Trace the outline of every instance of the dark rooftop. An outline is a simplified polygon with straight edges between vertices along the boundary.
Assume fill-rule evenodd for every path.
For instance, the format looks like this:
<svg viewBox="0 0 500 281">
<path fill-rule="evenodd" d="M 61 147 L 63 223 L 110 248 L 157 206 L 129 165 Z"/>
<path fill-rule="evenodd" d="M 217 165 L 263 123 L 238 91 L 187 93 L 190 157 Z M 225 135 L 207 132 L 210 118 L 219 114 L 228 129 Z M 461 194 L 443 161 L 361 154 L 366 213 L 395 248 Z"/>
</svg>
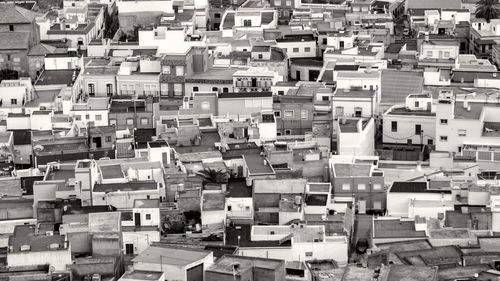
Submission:
<svg viewBox="0 0 500 281">
<path fill-rule="evenodd" d="M 156 190 L 157 188 L 157 183 L 154 181 L 131 181 L 133 182 L 121 183 L 99 184 L 95 184 L 94 188 L 94 192 L 106 192 L 127 191 L 151 190 Z"/>
</svg>

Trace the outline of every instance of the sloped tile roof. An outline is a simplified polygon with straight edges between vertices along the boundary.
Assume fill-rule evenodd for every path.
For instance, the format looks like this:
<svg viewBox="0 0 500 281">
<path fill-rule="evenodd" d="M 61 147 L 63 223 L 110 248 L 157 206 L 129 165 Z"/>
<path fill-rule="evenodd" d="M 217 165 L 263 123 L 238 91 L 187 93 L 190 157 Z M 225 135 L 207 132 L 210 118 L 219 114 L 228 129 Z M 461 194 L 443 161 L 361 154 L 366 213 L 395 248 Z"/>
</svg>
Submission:
<svg viewBox="0 0 500 281">
<path fill-rule="evenodd" d="M 12 3 L 0 3 L 0 24 L 19 23 L 31 23 L 34 19 L 36 15 L 35 13 L 31 11 L 16 5 Z"/>
</svg>

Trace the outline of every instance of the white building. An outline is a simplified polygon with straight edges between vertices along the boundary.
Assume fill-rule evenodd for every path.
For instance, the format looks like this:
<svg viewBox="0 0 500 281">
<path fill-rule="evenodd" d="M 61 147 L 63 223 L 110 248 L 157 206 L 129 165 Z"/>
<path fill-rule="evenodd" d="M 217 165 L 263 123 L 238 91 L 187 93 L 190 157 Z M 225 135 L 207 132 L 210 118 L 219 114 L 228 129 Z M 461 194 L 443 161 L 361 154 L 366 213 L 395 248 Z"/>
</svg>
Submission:
<svg viewBox="0 0 500 281">
<path fill-rule="evenodd" d="M 451 204 L 453 197 L 450 189 L 433 189 L 429 188 L 429 182 L 422 181 L 420 182 L 394 182 L 388 191 L 387 196 L 387 210 L 389 216 L 398 217 L 413 217 L 417 215 L 421 215 L 427 217 L 437 218 L 440 211 L 444 211 L 454 207 Z"/>
<path fill-rule="evenodd" d="M 374 155 L 375 151 L 375 123 L 373 118 L 365 119 L 360 118 L 354 119 L 349 119 L 344 117 L 334 122 L 334 125 L 337 136 L 337 154 L 344 155 L 353 155 L 358 156 L 363 155 L 365 156 Z"/>
<path fill-rule="evenodd" d="M 434 144 L 435 140 L 436 117 L 435 108 L 433 104 L 432 96 L 429 92 L 422 94 L 410 94 L 406 99 L 405 105 L 395 105 L 388 109 L 383 115 L 383 143 L 407 144 L 430 145 Z"/>
<path fill-rule="evenodd" d="M 228 197 L 225 202 L 227 219 L 232 222 L 239 223 L 244 223 L 244 222 L 252 224 L 253 222 L 254 211 L 253 202 L 253 198 L 249 197 Z"/>
<path fill-rule="evenodd" d="M 251 229 L 251 241 L 257 243 L 260 241 L 276 242 L 280 244 L 290 240 L 290 246 L 274 247 L 239 247 L 238 252 L 239 255 L 256 257 L 262 257 L 280 259 L 287 261 L 304 261 L 318 259 L 334 259 L 338 264 L 343 265 L 347 263 L 348 250 L 348 244 L 347 237 L 343 235 L 329 236 L 325 235 L 325 226 L 321 225 L 313 225 L 293 224 L 291 225 L 272 225 L 266 226 L 254 225 Z"/>
<path fill-rule="evenodd" d="M 104 97 L 100 98 L 88 98 L 86 102 L 73 104 L 72 113 L 74 115 L 74 119 L 75 123 L 81 127 L 86 127 L 87 125 L 98 126 L 105 126 L 109 125 L 108 115 L 109 113 L 109 107 L 108 98 Z"/>
<path fill-rule="evenodd" d="M 134 207 L 132 210 L 132 220 L 122 220 L 122 232 L 123 250 L 124 254 L 132 254 L 136 255 L 141 253 L 151 245 L 151 243 L 160 241 L 160 233 L 159 228 L 161 223 L 160 218 L 159 199 L 137 199 L 134 203 Z"/>
<path fill-rule="evenodd" d="M 497 93 L 492 94 L 488 93 L 480 94 L 473 92 L 469 94 L 460 94 L 454 95 L 452 91 L 442 90 L 439 94 L 438 102 L 436 108 L 436 150 L 456 153 L 465 156 L 470 157 L 479 161 L 494 162 L 499 161 L 500 147 L 500 107 L 496 106 L 500 95 Z"/>
<path fill-rule="evenodd" d="M 23 107 L 25 104 L 33 99 L 34 91 L 29 77 L 23 77 L 17 80 L 4 80 L 0 82 L 0 94 L 1 98 L 0 103 L 0 114 L 4 117 L 1 119 L 6 119 L 8 113 L 18 113 L 22 112 Z"/>
<path fill-rule="evenodd" d="M 337 88 L 334 94 L 331 98 L 331 104 L 332 112 L 333 116 L 338 118 L 343 116 L 348 117 L 374 117 L 376 114 L 378 106 L 377 100 L 377 95 L 375 90 L 363 90 L 345 89 L 341 89 Z"/>
<path fill-rule="evenodd" d="M 204 229 L 216 230 L 220 230 L 224 228 L 226 217 L 225 194 L 219 191 L 210 191 L 204 190 L 202 194 L 200 205 L 201 215 L 201 222 Z"/>
</svg>

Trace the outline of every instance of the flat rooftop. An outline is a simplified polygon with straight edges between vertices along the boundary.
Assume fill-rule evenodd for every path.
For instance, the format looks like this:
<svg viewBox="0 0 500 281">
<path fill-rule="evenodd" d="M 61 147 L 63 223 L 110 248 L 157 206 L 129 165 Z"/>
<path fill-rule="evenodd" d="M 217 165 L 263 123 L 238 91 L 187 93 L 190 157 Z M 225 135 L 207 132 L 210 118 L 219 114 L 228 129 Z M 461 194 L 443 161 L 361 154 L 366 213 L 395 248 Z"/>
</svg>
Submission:
<svg viewBox="0 0 500 281">
<path fill-rule="evenodd" d="M 150 246 L 140 254 L 133 259 L 132 262 L 137 262 L 157 264 L 161 264 L 177 266 L 185 266 L 190 264 L 202 260 L 212 253 L 207 251 L 184 248 L 167 247 L 159 246 Z"/>
<path fill-rule="evenodd" d="M 36 80 L 35 85 L 66 85 L 70 86 L 74 84 L 75 79 L 78 74 L 78 71 L 70 69 L 68 70 L 47 70 L 43 71 L 41 75 L 37 81 Z"/>
<path fill-rule="evenodd" d="M 261 174 L 274 174 L 274 171 L 267 160 L 262 156 L 255 154 L 246 154 L 248 155 L 243 155 L 244 160 L 250 174 L 254 175 Z"/>
<path fill-rule="evenodd" d="M 141 280 L 150 281 L 160 280 L 163 274 L 162 272 L 148 271 L 138 271 L 135 270 L 130 272 L 126 272 L 122 275 L 121 279 Z"/>
<path fill-rule="evenodd" d="M 207 271 L 231 274 L 231 276 L 234 272 L 234 264 L 239 264 L 240 268 L 239 271 L 243 272 L 249 269 L 255 268 L 261 268 L 271 270 L 275 270 L 283 266 L 284 262 L 283 260 L 262 258 L 254 257 L 236 256 L 230 255 L 225 255 L 210 267 Z"/>
<path fill-rule="evenodd" d="M 404 280 L 419 281 L 432 281 L 437 280 L 438 274 L 438 269 L 434 267 L 419 266 L 397 265 L 390 265 L 386 281 L 400 281 Z"/>
<path fill-rule="evenodd" d="M 334 171 L 335 177 L 367 177 L 371 176 L 371 173 L 372 165 L 368 164 L 361 164 L 341 163 L 337 163 L 333 165 L 334 167 Z"/>
</svg>

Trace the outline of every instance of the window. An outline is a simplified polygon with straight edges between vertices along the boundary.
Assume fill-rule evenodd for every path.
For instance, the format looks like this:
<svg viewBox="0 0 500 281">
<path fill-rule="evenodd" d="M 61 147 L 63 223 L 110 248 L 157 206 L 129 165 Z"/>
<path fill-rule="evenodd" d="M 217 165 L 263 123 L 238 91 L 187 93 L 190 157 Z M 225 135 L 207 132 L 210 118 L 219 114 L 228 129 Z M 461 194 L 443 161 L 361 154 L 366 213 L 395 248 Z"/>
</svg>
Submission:
<svg viewBox="0 0 500 281">
<path fill-rule="evenodd" d="M 244 20 L 244 22 L 243 22 L 245 27 L 249 27 L 253 25 L 252 24 L 251 20 Z"/>
<path fill-rule="evenodd" d="M 106 84 L 106 92 L 108 96 L 112 96 L 113 92 L 113 85 L 111 84 Z"/>
<path fill-rule="evenodd" d="M 9 31 L 14 31 L 14 25 L 9 25 Z"/>
<path fill-rule="evenodd" d="M 263 59 L 263 54 L 258 54 L 258 58 L 261 59 Z"/>
<path fill-rule="evenodd" d="M 151 214 L 146 214 L 146 220 L 151 220 Z"/>
<path fill-rule="evenodd" d="M 448 137 L 446 136 L 440 136 L 440 141 L 446 142 L 448 139 Z"/>
<path fill-rule="evenodd" d="M 322 96 L 322 101 L 329 101 L 329 96 Z"/>
<path fill-rule="evenodd" d="M 109 122 L 110 125 L 116 125 L 117 123 L 116 119 L 110 119 Z"/>
<path fill-rule="evenodd" d="M 367 184 L 362 183 L 358 184 L 358 190 L 366 190 L 366 185 Z"/>
<path fill-rule="evenodd" d="M 149 121 L 148 118 L 141 118 L 140 123 L 141 121 L 141 125 L 148 125 L 149 122 L 147 121 Z"/>
<path fill-rule="evenodd" d="M 218 92 L 219 91 L 218 87 L 212 87 L 212 91 L 214 92 Z"/>
<path fill-rule="evenodd" d="M 382 209 L 382 205 L 381 201 L 373 201 L 373 209 Z"/>
<path fill-rule="evenodd" d="M 294 116 L 294 111 L 292 110 L 285 110 L 284 113 L 284 117 L 287 118 L 293 118 Z"/>
<path fill-rule="evenodd" d="M 88 114 L 86 114 L 85 117 L 86 120 L 90 120 L 90 115 Z"/>
<path fill-rule="evenodd" d="M 176 66 L 176 75 L 179 76 L 183 76 L 184 74 L 184 66 Z"/>
<path fill-rule="evenodd" d="M 458 132 L 458 136 L 461 137 L 465 137 L 467 132 L 465 131 L 467 130 L 459 129 Z"/>
<path fill-rule="evenodd" d="M 230 211 L 232 210 L 232 206 L 230 205 L 227 206 L 227 211 L 231 212 Z"/>
<path fill-rule="evenodd" d="M 274 111 L 274 114 L 276 118 L 280 118 L 281 116 L 281 111 Z"/>
<path fill-rule="evenodd" d="M 433 139 L 428 139 L 427 142 L 428 145 L 433 145 Z"/>
<path fill-rule="evenodd" d="M 17 99 L 11 99 L 11 105 L 17 105 Z"/>
<path fill-rule="evenodd" d="M 382 188 L 381 184 L 373 184 L 373 190 L 381 190 Z"/>
<path fill-rule="evenodd" d="M 199 87 L 195 86 L 194 86 L 192 91 L 194 92 L 198 92 L 199 91 Z"/>
<path fill-rule="evenodd" d="M 327 38 L 323 38 L 322 41 L 323 45 L 327 45 Z"/>
<path fill-rule="evenodd" d="M 298 53 L 299 52 L 299 48 L 293 48 L 293 51 L 294 53 Z"/>
<path fill-rule="evenodd" d="M 416 135 L 420 135 L 422 131 L 421 129 L 421 125 L 420 124 L 416 124 L 415 127 L 415 133 Z"/>
<path fill-rule="evenodd" d="M 418 108 L 419 106 L 419 102 L 417 101 L 415 101 L 415 107 Z"/>
<path fill-rule="evenodd" d="M 101 121 L 102 119 L 102 115 L 99 114 L 95 116 L 95 120 L 97 121 Z"/>
<path fill-rule="evenodd" d="M 281 6 L 281 0 L 275 0 L 275 6 Z"/>
<path fill-rule="evenodd" d="M 278 93 L 278 95 L 284 95 L 284 91 L 283 90 L 279 90 Z"/>
<path fill-rule="evenodd" d="M 183 94 L 182 91 L 182 84 L 178 83 L 175 83 L 174 86 L 174 95 L 177 96 L 181 96 Z"/>
<path fill-rule="evenodd" d="M 112 141 L 112 137 L 110 136 L 105 136 L 105 142 L 111 142 Z"/>
<path fill-rule="evenodd" d="M 20 62 L 20 58 L 18 57 L 14 57 L 13 60 L 13 62 L 18 63 Z"/>
<path fill-rule="evenodd" d="M 308 111 L 306 110 L 302 110 L 301 113 L 301 119 L 303 119 L 307 120 L 308 118 Z"/>
<path fill-rule="evenodd" d="M 134 123 L 133 119 L 131 118 L 127 118 L 126 120 L 126 124 L 129 125 L 133 125 Z"/>
<path fill-rule="evenodd" d="M 250 211 L 250 207 L 249 206 L 245 206 L 245 210 L 248 211 Z"/>
<path fill-rule="evenodd" d="M 95 85 L 93 83 L 89 83 L 88 86 L 88 91 L 89 95 L 93 96 L 94 94 L 95 96 Z"/>
<path fill-rule="evenodd" d="M 355 116 L 356 117 L 362 117 L 362 108 L 360 107 L 356 107 L 354 108 Z"/>
<path fill-rule="evenodd" d="M 393 132 L 397 132 L 397 121 L 392 121 L 391 124 L 391 131 Z"/>
<path fill-rule="evenodd" d="M 228 93 L 229 91 L 230 90 L 226 87 L 223 88 L 223 93 Z"/>
<path fill-rule="evenodd" d="M 291 130 L 289 129 L 285 129 L 284 134 L 287 135 L 291 135 Z"/>
<path fill-rule="evenodd" d="M 77 121 L 81 121 L 81 115 L 75 115 L 75 120 Z"/>
<path fill-rule="evenodd" d="M 163 66 L 162 71 L 163 74 L 171 74 L 171 67 L 169 66 Z"/>
<path fill-rule="evenodd" d="M 444 53 L 444 57 L 447 58 L 451 57 L 450 56 L 450 52 L 446 51 Z"/>
<path fill-rule="evenodd" d="M 411 145 L 412 143 L 412 139 L 407 139 L 407 144 Z"/>
<path fill-rule="evenodd" d="M 309 47 L 305 47 L 304 50 L 304 52 L 310 52 L 311 50 L 311 48 Z"/>
<path fill-rule="evenodd" d="M 305 252 L 306 257 L 312 257 L 313 256 L 313 252 Z"/>
<path fill-rule="evenodd" d="M 440 124 L 443 125 L 447 125 L 448 124 L 448 120 L 446 119 L 440 119 Z"/>
<path fill-rule="evenodd" d="M 219 13 L 215 13 L 214 16 L 214 18 L 220 18 L 221 16 L 221 14 Z"/>
<path fill-rule="evenodd" d="M 350 189 L 350 184 L 348 183 L 343 183 L 342 186 L 342 190 L 350 190 L 351 188 Z"/>
<path fill-rule="evenodd" d="M 342 106 L 338 106 L 335 108 L 336 116 L 343 116 L 344 114 L 344 108 Z"/>
</svg>

